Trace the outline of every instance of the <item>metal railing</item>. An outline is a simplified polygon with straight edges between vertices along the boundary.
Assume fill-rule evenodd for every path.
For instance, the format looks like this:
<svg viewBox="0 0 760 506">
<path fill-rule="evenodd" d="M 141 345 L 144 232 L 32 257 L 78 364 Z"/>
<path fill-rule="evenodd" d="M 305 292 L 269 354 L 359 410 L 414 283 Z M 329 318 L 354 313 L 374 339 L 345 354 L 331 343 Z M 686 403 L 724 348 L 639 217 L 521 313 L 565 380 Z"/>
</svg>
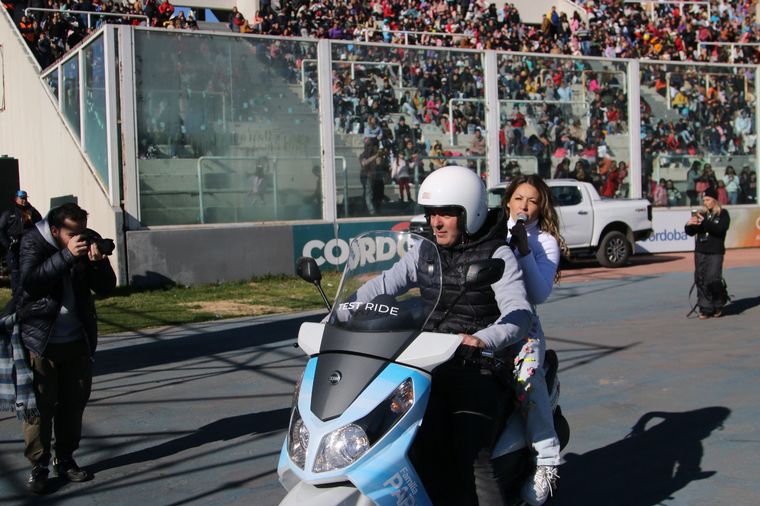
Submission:
<svg viewBox="0 0 760 506">
<path fill-rule="evenodd" d="M 714 42 L 706 41 L 704 42 L 699 42 L 698 45 L 700 49 L 705 46 L 728 46 L 730 49 L 729 59 L 729 63 L 734 63 L 736 58 L 736 51 L 737 47 L 752 47 L 759 48 L 755 51 L 760 50 L 760 42 L 739 43 L 733 42 Z"/>
<path fill-rule="evenodd" d="M 226 188 L 215 189 L 211 191 L 204 188 L 203 173 L 204 175 L 203 165 L 205 161 L 237 161 L 260 162 L 264 161 L 271 162 L 269 166 L 271 168 L 272 180 L 272 201 L 274 219 L 278 220 L 279 205 L 278 162 L 285 160 L 294 160 L 299 161 L 304 160 L 321 161 L 321 157 L 317 156 L 291 157 L 274 156 L 240 157 L 216 156 L 203 156 L 198 158 L 197 165 L 198 203 L 199 201 L 199 219 L 201 224 L 206 224 L 206 213 L 204 199 L 204 193 L 226 193 L 235 194 L 248 193 L 250 189 Z M 334 158 L 342 162 L 345 185 L 347 188 L 347 163 L 345 157 L 337 156 Z M 344 198 L 344 204 L 346 212 L 348 211 L 348 200 Z M 253 173 L 245 172 L 238 172 L 245 175 L 254 175 Z"/>
<path fill-rule="evenodd" d="M 470 102 L 479 103 L 485 103 L 485 99 L 479 98 L 450 98 L 448 102 L 448 111 L 449 115 L 448 119 L 449 129 L 449 137 L 450 145 L 452 146 L 456 145 L 454 122 L 454 117 L 453 113 L 454 103 L 465 103 Z"/>
<path fill-rule="evenodd" d="M 649 4 L 650 16 L 654 9 L 655 5 L 666 4 L 673 4 L 678 5 L 681 12 L 684 12 L 684 7 L 691 7 L 697 5 L 706 6 L 707 10 L 708 20 L 711 16 L 711 4 L 709 1 L 699 0 L 690 0 L 686 1 L 682 0 L 624 0 L 624 3 L 635 4 Z"/>
<path fill-rule="evenodd" d="M 587 91 L 587 85 L 586 74 L 605 74 L 618 75 L 623 77 L 619 81 L 619 86 L 621 86 L 623 93 L 627 95 L 627 77 L 625 71 L 613 70 L 583 70 L 581 73 L 582 95 L 584 100 L 588 99 L 586 95 Z"/>
<path fill-rule="evenodd" d="M 151 24 L 148 16 L 140 14 L 132 14 L 88 11 L 76 10 L 67 10 L 30 7 L 25 9 L 24 13 L 27 15 L 31 12 L 46 12 L 59 13 L 63 15 L 68 14 L 81 14 L 87 16 L 87 26 L 89 29 L 92 25 L 91 20 L 92 16 L 101 17 L 135 18 L 144 19 L 147 27 Z"/>
<path fill-rule="evenodd" d="M 366 28 L 361 31 L 365 42 L 370 42 L 370 38 L 374 33 L 385 34 L 387 33 L 395 35 L 404 35 L 404 44 L 409 46 L 409 35 L 430 38 L 441 37 L 464 38 L 471 38 L 472 36 L 461 33 L 430 32 L 422 31 L 387 30 L 381 28 L 369 29 L 371 28 Z"/>
<path fill-rule="evenodd" d="M 750 90 L 749 88 L 750 84 L 746 75 L 740 76 L 734 73 L 704 72 L 699 72 L 698 77 L 704 76 L 705 90 L 710 89 L 710 76 L 720 76 L 732 78 L 742 77 L 744 85 L 743 85 L 745 96 L 746 96 Z M 674 72 L 666 72 L 666 91 L 667 109 L 672 110 L 672 100 L 673 98 L 671 88 L 671 74 L 682 75 L 688 75 L 688 73 Z M 719 80 L 715 79 L 716 83 Z"/>
<path fill-rule="evenodd" d="M 365 67 L 369 66 L 382 67 L 397 67 L 398 85 L 393 89 L 400 90 L 403 88 L 403 66 L 401 63 L 389 62 L 357 61 L 353 61 L 331 60 L 331 66 L 342 65 L 350 65 L 350 74 L 352 79 L 355 79 L 356 71 L 356 66 L 361 66 Z M 305 101 L 306 99 L 306 64 L 317 66 L 318 59 L 303 59 L 301 63 L 301 76 L 302 96 Z"/>
</svg>

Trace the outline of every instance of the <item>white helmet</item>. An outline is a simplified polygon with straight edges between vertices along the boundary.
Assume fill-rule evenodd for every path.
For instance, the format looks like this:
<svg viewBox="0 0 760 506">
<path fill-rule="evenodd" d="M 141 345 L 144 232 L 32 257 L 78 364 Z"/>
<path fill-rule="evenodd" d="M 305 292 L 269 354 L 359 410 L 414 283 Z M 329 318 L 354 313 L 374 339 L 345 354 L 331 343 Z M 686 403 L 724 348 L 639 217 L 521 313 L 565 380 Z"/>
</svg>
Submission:
<svg viewBox="0 0 760 506">
<path fill-rule="evenodd" d="M 464 167 L 452 165 L 443 167 L 436 170 L 426 177 L 420 186 L 418 193 L 418 204 L 424 207 L 461 207 L 464 212 L 464 231 L 471 235 L 477 232 L 485 221 L 488 210 L 486 190 L 484 184 L 474 171 Z"/>
</svg>

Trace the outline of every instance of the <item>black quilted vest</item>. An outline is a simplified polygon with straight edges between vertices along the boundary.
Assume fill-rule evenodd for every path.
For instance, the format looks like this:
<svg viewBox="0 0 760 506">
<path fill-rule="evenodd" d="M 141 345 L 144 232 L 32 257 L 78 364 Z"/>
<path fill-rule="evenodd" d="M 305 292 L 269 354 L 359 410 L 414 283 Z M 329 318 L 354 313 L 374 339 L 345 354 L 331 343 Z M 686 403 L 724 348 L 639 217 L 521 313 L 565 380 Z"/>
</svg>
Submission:
<svg viewBox="0 0 760 506">
<path fill-rule="evenodd" d="M 488 326 L 496 321 L 501 314 L 493 291 L 490 287 L 474 290 L 467 290 L 460 295 L 464 285 L 466 265 L 472 262 L 491 258 L 496 249 L 506 245 L 507 222 L 504 213 L 499 209 L 490 210 L 483 226 L 478 233 L 470 237 L 467 242 L 450 247 L 438 247 L 442 270 L 442 290 L 440 299 L 426 325 L 424 330 L 445 333 L 464 333 L 471 334 Z M 425 299 L 432 300 L 437 296 L 437 290 L 431 286 L 429 270 L 425 267 L 429 262 L 430 252 L 423 249 L 420 253 L 420 259 L 418 265 L 418 279 L 422 294 Z"/>
</svg>

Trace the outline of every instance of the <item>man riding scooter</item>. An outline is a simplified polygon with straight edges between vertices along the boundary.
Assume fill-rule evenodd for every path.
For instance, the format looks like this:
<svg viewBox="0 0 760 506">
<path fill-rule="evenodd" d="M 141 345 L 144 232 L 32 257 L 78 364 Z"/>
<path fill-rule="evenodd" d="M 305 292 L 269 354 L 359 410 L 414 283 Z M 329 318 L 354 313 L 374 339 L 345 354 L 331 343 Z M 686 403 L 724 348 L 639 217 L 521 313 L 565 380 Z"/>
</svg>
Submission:
<svg viewBox="0 0 760 506">
<path fill-rule="evenodd" d="M 480 178 L 471 170 L 456 166 L 449 166 L 437 170 L 427 177 L 420 187 L 418 200 L 431 227 L 441 260 L 442 274 L 442 290 L 439 302 L 425 325 L 425 330 L 461 335 L 462 345 L 454 357 L 434 370 L 431 395 L 423 423 L 410 454 L 434 505 L 503 504 L 502 492 L 494 479 L 491 464 L 491 449 L 501 428 L 510 398 L 505 383 L 481 357 L 481 350 L 497 354 L 525 338 L 532 321 L 532 314 L 519 268 L 513 253 L 506 243 L 506 217 L 500 209 L 488 211 L 486 190 Z M 424 274 L 413 267 L 420 262 L 410 260 L 400 262 L 360 288 L 360 300 L 370 300 L 374 291 L 388 294 L 401 293 L 411 282 L 419 286 L 424 296 L 425 290 Z M 503 274 L 497 282 L 484 288 L 465 289 L 465 269 L 468 264 L 490 258 L 501 259 L 504 264 Z"/>
</svg>

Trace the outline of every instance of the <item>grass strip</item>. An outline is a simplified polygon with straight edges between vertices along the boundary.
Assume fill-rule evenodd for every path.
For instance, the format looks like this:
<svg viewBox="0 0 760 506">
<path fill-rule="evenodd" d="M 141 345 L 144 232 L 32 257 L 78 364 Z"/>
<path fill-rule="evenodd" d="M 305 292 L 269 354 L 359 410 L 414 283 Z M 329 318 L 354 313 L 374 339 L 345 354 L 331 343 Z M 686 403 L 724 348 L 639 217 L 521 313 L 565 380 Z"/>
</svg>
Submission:
<svg viewBox="0 0 760 506">
<path fill-rule="evenodd" d="M 100 334 L 134 331 L 152 327 L 182 324 L 237 317 L 287 313 L 324 308 L 321 297 L 314 286 L 296 277 L 288 276 L 266 276 L 248 281 L 213 284 L 188 287 L 178 286 L 149 290 L 139 290 L 127 287 L 120 287 L 109 297 L 95 300 Z M 340 274 L 333 272 L 324 272 L 322 285 L 329 299 L 334 299 L 340 279 Z M 10 289 L 0 287 L 0 304 L 5 305 L 10 298 Z"/>
</svg>

